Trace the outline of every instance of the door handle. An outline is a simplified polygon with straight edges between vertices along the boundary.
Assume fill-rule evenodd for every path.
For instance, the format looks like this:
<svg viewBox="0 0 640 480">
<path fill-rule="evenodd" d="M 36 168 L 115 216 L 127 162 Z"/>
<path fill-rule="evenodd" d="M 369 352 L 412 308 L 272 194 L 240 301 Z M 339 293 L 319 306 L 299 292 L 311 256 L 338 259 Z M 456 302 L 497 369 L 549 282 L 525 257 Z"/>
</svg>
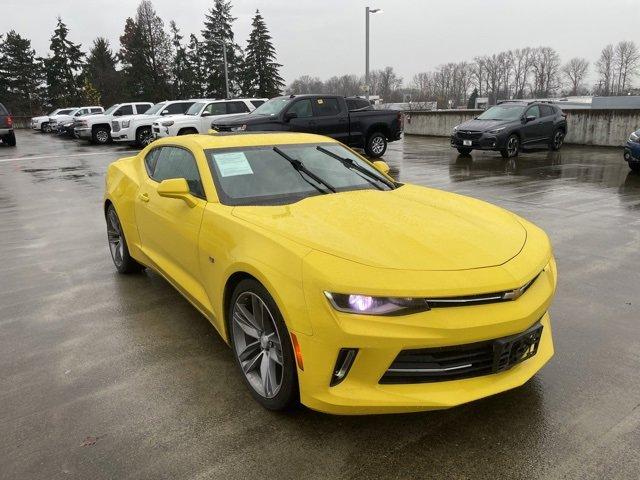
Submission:
<svg viewBox="0 0 640 480">
<path fill-rule="evenodd" d="M 139 199 L 144 202 L 149 202 L 149 197 L 147 193 L 140 193 L 138 196 Z"/>
</svg>

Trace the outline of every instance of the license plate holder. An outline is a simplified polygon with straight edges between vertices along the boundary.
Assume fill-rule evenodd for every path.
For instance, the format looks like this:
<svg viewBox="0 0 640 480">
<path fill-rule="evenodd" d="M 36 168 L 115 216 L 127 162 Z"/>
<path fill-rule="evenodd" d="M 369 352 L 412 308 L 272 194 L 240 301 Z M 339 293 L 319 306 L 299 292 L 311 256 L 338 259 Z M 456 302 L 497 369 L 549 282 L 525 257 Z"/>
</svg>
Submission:
<svg viewBox="0 0 640 480">
<path fill-rule="evenodd" d="M 524 332 L 512 336 L 499 339 L 493 342 L 493 361 L 492 372 L 496 373 L 504 371 L 534 356 L 537 352 L 543 329 L 542 324 L 536 324 Z"/>
<path fill-rule="evenodd" d="M 472 146 L 472 141 L 470 140 L 463 140 L 463 146 Z"/>
</svg>

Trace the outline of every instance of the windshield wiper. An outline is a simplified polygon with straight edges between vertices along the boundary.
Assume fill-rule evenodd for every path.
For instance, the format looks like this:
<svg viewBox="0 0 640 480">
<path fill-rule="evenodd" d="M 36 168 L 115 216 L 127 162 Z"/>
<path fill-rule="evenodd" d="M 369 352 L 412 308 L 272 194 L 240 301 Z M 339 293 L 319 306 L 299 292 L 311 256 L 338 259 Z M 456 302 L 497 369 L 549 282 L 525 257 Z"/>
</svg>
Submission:
<svg viewBox="0 0 640 480">
<path fill-rule="evenodd" d="M 376 175 L 360 165 L 351 159 L 340 156 L 321 146 L 317 146 L 316 149 L 325 154 L 330 156 L 339 161 L 347 168 L 361 173 L 370 178 L 368 179 L 364 178 L 374 186 L 382 191 L 382 187 L 380 185 L 373 183 L 370 179 L 383 183 L 390 188 L 394 190 L 395 185 L 391 182 Z"/>
<path fill-rule="evenodd" d="M 336 193 L 336 189 L 330 184 L 326 181 L 321 178 L 311 171 L 307 169 L 301 161 L 293 158 L 288 155 L 279 148 L 274 146 L 273 149 L 275 152 L 290 162 L 293 167 L 300 173 L 305 173 L 309 177 L 319 184 L 322 185 L 334 193 Z"/>
</svg>

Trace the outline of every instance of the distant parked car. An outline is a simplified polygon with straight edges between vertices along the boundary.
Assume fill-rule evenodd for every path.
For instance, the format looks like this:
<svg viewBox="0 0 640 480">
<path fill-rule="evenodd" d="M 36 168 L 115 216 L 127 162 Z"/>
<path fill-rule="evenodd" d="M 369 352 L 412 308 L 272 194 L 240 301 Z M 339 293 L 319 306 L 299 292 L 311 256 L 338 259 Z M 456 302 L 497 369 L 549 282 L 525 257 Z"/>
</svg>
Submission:
<svg viewBox="0 0 640 480">
<path fill-rule="evenodd" d="M 628 164 L 630 169 L 637 172 L 640 172 L 640 129 L 636 131 L 631 133 L 629 137 L 626 145 L 624 149 L 624 159 Z"/>
<path fill-rule="evenodd" d="M 335 139 L 346 145 L 357 148 L 363 148 L 370 158 L 378 158 L 385 154 L 388 143 L 401 139 L 403 128 L 402 112 L 387 110 L 371 110 L 367 109 L 351 110 L 346 101 L 345 97 L 333 95 L 291 95 L 273 98 L 249 114 L 239 115 L 212 122 L 212 129 L 219 131 L 284 131 L 321 134 Z"/>
<path fill-rule="evenodd" d="M 211 122 L 232 115 L 251 112 L 269 99 L 242 99 L 224 100 L 204 99 L 196 101 L 183 115 L 174 115 L 169 118 L 161 118 L 154 121 L 152 126 L 154 138 L 191 134 L 206 134 L 210 128 Z"/>
<path fill-rule="evenodd" d="M 49 118 L 58 115 L 68 115 L 72 111 L 77 110 L 77 107 L 67 107 L 65 108 L 60 108 L 53 111 L 47 115 L 34 117 L 31 120 L 31 128 L 45 133 L 50 133 L 51 131 L 49 122 Z"/>
<path fill-rule="evenodd" d="M 14 130 L 13 125 L 13 119 L 7 108 L 0 102 L 0 137 L 1 141 L 11 147 L 16 147 L 16 139 Z"/>
<path fill-rule="evenodd" d="M 125 116 L 118 119 L 113 119 L 111 123 L 111 136 L 115 142 L 120 142 L 129 143 L 139 147 L 144 147 L 153 141 L 152 126 L 153 122 L 160 118 L 165 117 L 184 114 L 197 100 L 176 100 L 174 101 L 166 101 L 155 104 L 142 115 L 134 116 Z"/>
<path fill-rule="evenodd" d="M 49 118 L 49 128 L 51 132 L 59 133 L 59 130 L 62 125 L 73 121 L 73 119 L 79 117 L 88 113 L 100 113 L 104 112 L 104 108 L 100 106 L 86 106 L 75 109 L 68 113 L 59 113 L 55 115 L 51 115 Z"/>
<path fill-rule="evenodd" d="M 89 140 L 90 142 L 98 144 L 106 144 L 112 140 L 111 133 L 111 126 L 114 119 L 121 117 L 135 115 L 140 115 L 150 109 L 153 104 L 149 102 L 135 102 L 131 103 L 125 103 L 115 104 L 108 108 L 104 113 L 81 117 L 77 119 L 74 124 L 74 132 L 77 137 Z"/>
<path fill-rule="evenodd" d="M 560 150 L 567 132 L 567 125 L 566 116 L 559 107 L 547 103 L 535 101 L 507 101 L 490 108 L 476 118 L 454 127 L 451 137 L 451 146 L 455 148 L 462 154 L 468 154 L 473 150 L 486 150 L 499 151 L 504 158 L 509 158 L 517 156 L 521 149 L 546 147 L 552 150 Z"/>
</svg>

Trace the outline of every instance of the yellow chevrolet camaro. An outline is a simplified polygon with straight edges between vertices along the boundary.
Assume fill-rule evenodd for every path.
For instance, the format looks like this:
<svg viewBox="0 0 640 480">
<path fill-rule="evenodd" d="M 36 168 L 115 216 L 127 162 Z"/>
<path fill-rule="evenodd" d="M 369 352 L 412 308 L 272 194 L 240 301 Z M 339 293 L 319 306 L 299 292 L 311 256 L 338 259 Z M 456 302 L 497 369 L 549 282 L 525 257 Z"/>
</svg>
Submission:
<svg viewBox="0 0 640 480">
<path fill-rule="evenodd" d="M 554 354 L 548 310 L 556 288 L 556 266 L 547 235 L 536 226 L 505 210 L 471 198 L 392 180 L 385 162 L 372 163 L 336 141 L 321 136 L 286 133 L 237 133 L 173 137 L 156 141 L 135 156 L 116 161 L 108 167 L 104 205 L 110 250 L 118 272 L 129 273 L 148 267 L 163 276 L 209 320 L 232 349 L 237 366 L 253 397 L 267 409 L 283 409 L 298 401 L 315 410 L 340 414 L 399 412 L 446 408 L 520 386 L 534 375 Z"/>
</svg>

